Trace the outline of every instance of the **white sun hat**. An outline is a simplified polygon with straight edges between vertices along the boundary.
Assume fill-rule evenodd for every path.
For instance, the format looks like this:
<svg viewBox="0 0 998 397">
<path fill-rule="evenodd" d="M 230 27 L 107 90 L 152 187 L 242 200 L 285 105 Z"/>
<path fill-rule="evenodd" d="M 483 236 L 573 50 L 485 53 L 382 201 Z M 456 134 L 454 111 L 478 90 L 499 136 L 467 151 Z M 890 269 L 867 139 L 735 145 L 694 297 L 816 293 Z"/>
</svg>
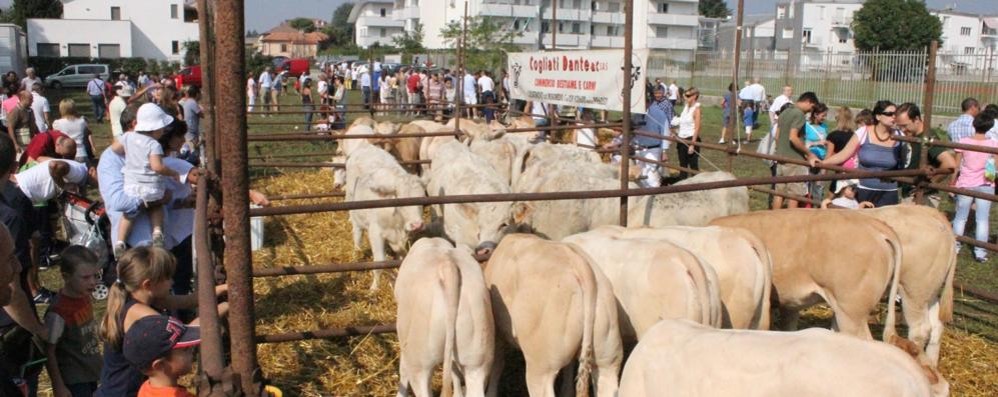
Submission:
<svg viewBox="0 0 998 397">
<path fill-rule="evenodd" d="M 156 131 L 165 127 L 173 122 L 174 118 L 163 111 L 158 105 L 151 103 L 146 103 L 139 108 L 136 116 L 137 124 L 134 131 L 145 132 Z"/>
</svg>

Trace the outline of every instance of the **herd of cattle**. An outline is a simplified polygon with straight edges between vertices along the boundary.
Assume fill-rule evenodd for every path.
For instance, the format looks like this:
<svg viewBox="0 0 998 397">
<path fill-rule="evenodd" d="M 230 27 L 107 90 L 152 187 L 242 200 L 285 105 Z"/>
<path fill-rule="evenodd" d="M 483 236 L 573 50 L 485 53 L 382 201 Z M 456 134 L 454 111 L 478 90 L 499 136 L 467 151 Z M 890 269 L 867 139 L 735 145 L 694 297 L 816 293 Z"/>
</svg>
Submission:
<svg viewBox="0 0 998 397">
<path fill-rule="evenodd" d="M 522 350 L 526 365 L 526 385 L 531 396 L 554 396 L 560 372 L 559 395 L 648 396 L 667 394 L 686 396 L 946 396 L 950 388 L 937 369 L 944 322 L 952 317 L 952 287 L 956 261 L 954 237 L 943 214 L 927 207 L 901 206 L 856 211 L 807 209 L 749 212 L 746 187 L 630 198 L 627 228 L 618 227 L 618 198 L 565 201 L 467 203 L 432 206 L 428 223 L 420 206 L 350 210 L 355 247 L 360 250 L 365 231 L 375 261 L 385 260 L 388 248 L 403 259 L 395 284 L 398 335 L 401 347 L 399 396 L 430 396 L 433 369 L 443 363 L 443 395 L 496 396 L 507 350 Z M 343 139 L 337 158 L 346 165 L 335 172 L 335 184 L 345 189 L 346 201 L 453 195 L 601 190 L 619 188 L 619 168 L 603 163 L 595 152 L 574 146 L 531 142 L 531 136 L 465 120 L 460 125 L 464 140 L 449 136 L 413 137 L 405 135 L 455 130 L 453 125 L 418 120 L 402 126 L 361 118 L 346 131 L 345 135 L 385 135 L 386 139 Z M 824 301 L 834 313 L 833 332 L 819 329 L 796 331 L 798 311 Z M 868 323 L 885 294 L 888 304 L 882 343 L 874 341 Z M 706 172 L 679 183 L 696 183 L 733 179 L 731 173 Z M 898 297 L 908 329 L 907 339 L 896 336 L 894 308 Z M 435 237 L 411 238 L 440 225 Z M 771 324 L 770 309 L 779 310 L 779 324 Z M 474 255 L 491 255 L 481 266 Z M 375 272 L 372 288 L 378 288 L 380 272 Z M 770 332 L 771 326 L 792 332 Z"/>
</svg>

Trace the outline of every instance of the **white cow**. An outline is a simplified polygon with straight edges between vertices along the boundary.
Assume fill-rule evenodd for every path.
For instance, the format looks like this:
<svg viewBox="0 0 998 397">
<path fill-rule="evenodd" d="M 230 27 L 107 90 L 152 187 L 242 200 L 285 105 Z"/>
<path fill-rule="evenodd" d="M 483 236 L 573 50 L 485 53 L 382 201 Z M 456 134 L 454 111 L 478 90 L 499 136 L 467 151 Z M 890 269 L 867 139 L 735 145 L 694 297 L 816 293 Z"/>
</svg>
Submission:
<svg viewBox="0 0 998 397">
<path fill-rule="evenodd" d="M 858 396 L 899 397 L 944 397 L 948 395 L 948 384 L 937 371 L 930 368 L 924 355 L 912 359 L 919 351 L 910 342 L 892 339 L 900 348 L 885 343 L 861 340 L 819 329 L 785 332 L 711 329 L 688 321 L 664 320 L 648 331 L 629 357 L 621 379 L 620 396 L 635 397 L 671 395 L 689 397 L 739 396 L 744 397 L 827 397 Z"/>
<path fill-rule="evenodd" d="M 688 250 L 703 259 L 711 266 L 716 273 L 720 287 L 720 298 L 723 305 L 723 326 L 728 328 L 745 329 L 769 329 L 770 321 L 770 294 L 772 282 L 772 262 L 764 243 L 749 232 L 744 229 L 715 226 L 700 227 L 674 226 L 661 228 L 602 226 L 586 234 L 593 233 L 624 238 L 656 239 L 668 241 Z"/>
<path fill-rule="evenodd" d="M 369 139 L 339 139 L 336 150 L 332 160 L 334 163 L 345 164 L 350 154 L 358 148 L 364 145 L 370 145 Z M 373 128 L 358 120 L 342 135 L 346 136 L 357 135 L 371 135 L 375 133 Z M 333 172 L 334 176 L 334 189 L 339 189 L 345 186 L 345 182 L 346 174 L 345 167 L 341 168 L 335 168 Z"/>
<path fill-rule="evenodd" d="M 424 160 L 431 161 L 437 149 L 442 145 L 448 142 L 457 141 L 454 136 L 449 135 L 443 136 L 424 137 L 420 142 L 419 151 L 419 159 Z M 411 124 L 420 127 L 427 133 L 455 131 L 454 129 L 433 121 L 425 120 L 417 120 L 410 123 Z M 426 175 L 431 168 L 431 164 L 422 164 L 422 175 Z"/>
<path fill-rule="evenodd" d="M 523 352 L 526 364 L 526 378 L 529 395 L 536 397 L 554 397 L 554 379 L 559 372 L 577 359 L 580 365 L 576 381 L 576 392 L 579 397 L 587 397 L 591 375 L 597 379 L 597 396 L 608 397 L 616 395 L 622 352 L 616 303 L 609 282 L 581 249 L 573 244 L 544 240 L 534 235 L 513 234 L 505 237 L 496 249 L 485 268 L 485 279 L 491 295 L 496 328 L 496 358 L 489 384 L 489 396 L 496 396 L 507 346 L 517 348 Z"/>
<path fill-rule="evenodd" d="M 632 345 L 642 338 L 645 332 L 661 319 L 687 319 L 714 327 L 721 327 L 721 308 L 717 276 L 708 264 L 689 251 L 661 239 L 621 239 L 599 230 L 568 236 L 563 241 L 577 245 L 591 257 L 592 261 L 609 280 L 620 311 L 620 322 L 622 341 Z"/>
<path fill-rule="evenodd" d="M 354 150 L 346 161 L 346 201 L 358 201 L 413 197 L 425 197 L 425 192 L 419 178 L 406 172 L 391 155 L 379 148 L 365 143 Z M 353 241 L 356 249 L 360 251 L 363 231 L 367 231 L 368 239 L 374 261 L 382 261 L 386 260 L 385 243 L 397 254 L 403 254 L 410 233 L 423 229 L 422 210 L 420 206 L 374 208 L 349 211 L 349 218 L 352 224 Z M 375 270 L 371 289 L 376 290 L 379 285 L 381 270 Z"/>
<path fill-rule="evenodd" d="M 495 333 L 490 296 L 485 284 L 481 267 L 466 249 L 458 249 L 442 238 L 423 238 L 414 243 L 400 266 L 394 292 L 397 308 L 397 329 L 400 346 L 400 376 L 398 397 L 407 397 L 412 390 L 419 397 L 431 397 L 431 377 L 435 367 L 443 362 L 443 395 L 449 395 L 451 380 L 458 395 L 483 397 L 493 361 Z M 462 393 L 460 379 L 452 374 L 463 374 L 466 394 Z"/>
<path fill-rule="evenodd" d="M 510 188 L 487 162 L 471 152 L 467 146 L 455 140 L 442 144 L 435 152 L 428 178 L 427 191 L 430 196 L 510 193 Z M 448 204 L 434 207 L 436 216 L 442 218 L 446 235 L 457 244 L 473 249 L 480 254 L 488 254 L 493 250 L 510 222 L 510 202 L 483 202 L 474 203 Z"/>
</svg>

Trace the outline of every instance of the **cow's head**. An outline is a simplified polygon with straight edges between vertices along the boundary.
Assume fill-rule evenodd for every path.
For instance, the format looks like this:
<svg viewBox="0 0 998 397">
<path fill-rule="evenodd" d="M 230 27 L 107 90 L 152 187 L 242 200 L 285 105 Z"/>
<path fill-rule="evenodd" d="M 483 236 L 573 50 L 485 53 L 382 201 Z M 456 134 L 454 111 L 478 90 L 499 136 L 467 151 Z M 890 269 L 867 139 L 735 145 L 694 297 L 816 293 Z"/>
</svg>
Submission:
<svg viewBox="0 0 998 397">
<path fill-rule="evenodd" d="M 490 255 L 503 236 L 511 230 L 510 207 L 510 202 L 494 202 L 492 203 L 466 203 L 445 205 L 450 208 L 445 210 L 445 217 L 449 217 L 445 223 L 447 234 L 454 240 L 455 244 L 472 248 L 479 255 Z"/>
<path fill-rule="evenodd" d="M 920 368 L 930 383 L 931 391 L 933 397 L 945 397 L 949 396 L 949 384 L 931 361 L 922 350 L 913 341 L 892 334 L 888 340 L 888 343 L 897 347 L 912 357 Z"/>
<path fill-rule="evenodd" d="M 409 174 L 405 174 L 389 191 L 377 193 L 384 194 L 386 198 L 390 197 L 401 198 L 422 197 L 426 196 L 425 188 L 419 177 Z M 422 205 L 399 207 L 395 209 L 396 213 L 400 215 L 404 223 L 403 226 L 405 231 L 410 234 L 418 232 L 424 228 L 423 211 Z"/>
<path fill-rule="evenodd" d="M 345 165 L 347 158 L 346 156 L 342 154 L 342 151 L 338 149 L 337 153 L 333 156 L 332 161 L 340 166 L 333 168 L 333 186 L 335 190 L 339 190 L 344 188 L 346 179 L 346 172 Z"/>
</svg>

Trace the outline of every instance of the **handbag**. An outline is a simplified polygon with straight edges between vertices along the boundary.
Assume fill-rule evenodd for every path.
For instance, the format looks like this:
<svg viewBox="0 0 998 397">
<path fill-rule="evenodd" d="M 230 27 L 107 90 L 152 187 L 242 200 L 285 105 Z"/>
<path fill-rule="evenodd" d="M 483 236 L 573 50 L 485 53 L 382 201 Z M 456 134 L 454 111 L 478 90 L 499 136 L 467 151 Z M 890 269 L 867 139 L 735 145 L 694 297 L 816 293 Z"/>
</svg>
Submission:
<svg viewBox="0 0 998 397">
<path fill-rule="evenodd" d="M 985 166 L 985 172 L 984 174 L 987 181 L 992 182 L 996 181 L 996 165 L 995 161 L 994 156 L 988 156 Z"/>
</svg>

